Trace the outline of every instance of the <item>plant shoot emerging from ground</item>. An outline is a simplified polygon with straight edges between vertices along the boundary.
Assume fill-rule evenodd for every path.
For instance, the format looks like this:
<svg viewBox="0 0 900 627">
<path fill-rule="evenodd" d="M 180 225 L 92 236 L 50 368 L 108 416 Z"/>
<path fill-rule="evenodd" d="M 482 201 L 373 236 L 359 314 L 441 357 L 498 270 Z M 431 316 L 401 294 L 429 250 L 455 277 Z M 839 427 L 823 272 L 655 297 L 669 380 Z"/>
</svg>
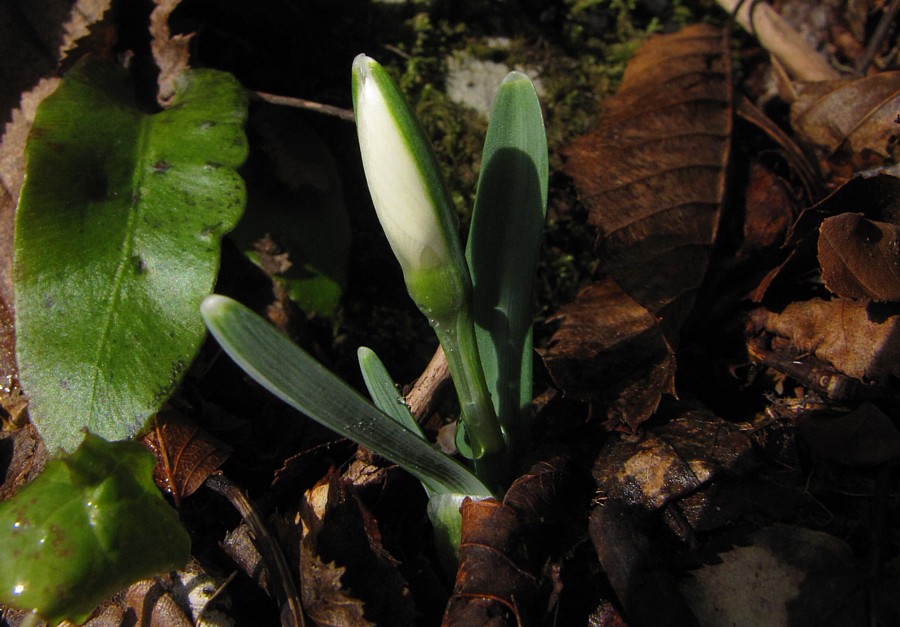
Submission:
<svg viewBox="0 0 900 627">
<path fill-rule="evenodd" d="M 515 469 L 515 458 L 527 439 L 532 367 L 531 333 L 533 277 L 546 205 L 548 172 L 546 140 L 539 103 L 532 82 L 521 72 L 511 72 L 500 85 L 488 129 L 467 248 L 463 250 L 457 234 L 455 214 L 430 144 L 407 102 L 382 65 L 361 54 L 353 63 L 352 86 L 361 154 L 373 203 L 393 252 L 399 261 L 410 296 L 429 320 L 443 348 L 458 395 L 461 413 L 456 441 L 462 454 L 472 461 L 472 470 L 434 448 L 424 437 L 404 404 L 398 404 L 394 383 L 375 354 L 364 348 L 359 351 L 360 366 L 376 408 L 256 315 L 234 301 L 221 296 L 209 296 L 200 308 L 210 330 L 229 355 L 251 376 L 288 403 L 337 432 L 365 446 L 402 467 L 421 480 L 429 496 L 429 512 L 442 553 L 452 556 L 458 546 L 460 526 L 459 506 L 463 499 L 501 496 Z"/>
</svg>

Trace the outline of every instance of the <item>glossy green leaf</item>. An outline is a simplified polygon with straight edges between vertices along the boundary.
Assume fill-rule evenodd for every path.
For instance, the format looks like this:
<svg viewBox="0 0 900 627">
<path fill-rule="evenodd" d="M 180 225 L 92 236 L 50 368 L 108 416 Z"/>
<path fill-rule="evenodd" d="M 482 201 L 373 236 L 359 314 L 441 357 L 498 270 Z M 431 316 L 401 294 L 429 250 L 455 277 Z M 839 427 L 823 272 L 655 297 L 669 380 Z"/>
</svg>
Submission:
<svg viewBox="0 0 900 627">
<path fill-rule="evenodd" d="M 201 311 L 209 330 L 225 351 L 243 370 L 280 399 L 337 433 L 367 447 L 408 471 L 435 493 L 457 493 L 475 496 L 489 496 L 490 492 L 473 473 L 376 408 L 353 389 L 261 318 L 239 303 L 221 295 L 211 295 L 202 302 Z"/>
<path fill-rule="evenodd" d="M 211 291 L 218 270 L 220 237 L 235 225 L 245 205 L 244 183 L 235 170 L 248 153 L 243 128 L 247 109 L 245 92 L 231 75 L 211 70 L 186 71 L 180 78 L 172 107 L 150 116 L 137 109 L 130 80 L 124 69 L 102 62 L 86 62 L 71 69 L 56 92 L 41 104 L 26 149 L 27 173 L 17 212 L 14 271 L 18 360 L 21 382 L 31 398 L 30 415 L 49 449 L 73 449 L 80 440 L 82 426 L 112 441 L 133 435 L 173 390 L 195 355 L 205 334 L 197 309 L 202 298 Z"/>
<path fill-rule="evenodd" d="M 515 451 L 518 439 L 528 438 L 526 424 L 522 422 L 532 394 L 532 351 L 533 283 L 547 203 L 548 167 L 546 136 L 539 102 L 531 81 L 522 73 L 512 72 L 503 80 L 494 103 L 487 133 L 466 253 L 473 284 L 473 305 L 479 352 L 492 399 L 510 448 Z"/>
<path fill-rule="evenodd" d="M 383 363 L 374 351 L 366 347 L 359 347 L 357 353 L 360 369 L 366 386 L 372 400 L 376 407 L 412 432 L 417 434 L 424 440 L 425 436 L 420 427 L 413 417 L 405 400 L 398 390 Z"/>
<path fill-rule="evenodd" d="M 0 503 L 0 602 L 36 612 L 52 625 L 64 619 L 81 624 L 101 601 L 132 582 L 183 566 L 190 557 L 190 538 L 180 523 L 177 514 L 166 502 L 153 481 L 154 458 L 141 444 L 131 441 L 111 443 L 89 433 L 75 453 L 49 462 L 42 473 L 10 500 Z"/>
</svg>

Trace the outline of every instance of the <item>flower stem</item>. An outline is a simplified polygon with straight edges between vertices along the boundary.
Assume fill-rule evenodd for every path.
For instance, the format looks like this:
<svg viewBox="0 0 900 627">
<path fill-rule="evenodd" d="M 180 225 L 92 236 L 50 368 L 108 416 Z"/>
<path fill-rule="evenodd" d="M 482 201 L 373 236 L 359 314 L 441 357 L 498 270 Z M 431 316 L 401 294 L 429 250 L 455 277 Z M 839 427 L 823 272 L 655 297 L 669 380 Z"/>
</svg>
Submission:
<svg viewBox="0 0 900 627">
<path fill-rule="evenodd" d="M 473 321 L 467 307 L 462 307 L 447 321 L 431 319 L 431 323 L 443 348 L 460 404 L 461 416 L 469 438 L 474 458 L 476 475 L 493 489 L 502 484 L 504 474 L 506 445 L 484 376 L 476 341 Z"/>
</svg>

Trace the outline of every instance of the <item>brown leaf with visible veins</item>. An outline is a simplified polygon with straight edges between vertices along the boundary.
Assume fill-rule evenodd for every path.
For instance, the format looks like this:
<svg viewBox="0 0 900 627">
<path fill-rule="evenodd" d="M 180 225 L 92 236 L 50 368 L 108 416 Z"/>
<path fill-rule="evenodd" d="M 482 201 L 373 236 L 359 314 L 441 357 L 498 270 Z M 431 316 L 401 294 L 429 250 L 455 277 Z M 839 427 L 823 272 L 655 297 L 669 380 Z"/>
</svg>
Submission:
<svg viewBox="0 0 900 627">
<path fill-rule="evenodd" d="M 157 464 L 154 470 L 154 479 L 159 486 L 171 494 L 177 507 L 182 498 L 189 496 L 199 488 L 213 472 L 217 471 L 230 455 L 232 448 L 203 430 L 190 420 L 171 408 L 164 408 L 153 418 L 151 430 L 142 438 L 142 443 L 157 457 Z"/>
<path fill-rule="evenodd" d="M 595 399 L 608 403 L 607 415 L 610 429 L 620 424 L 633 431 L 655 411 L 663 394 L 674 393 L 675 356 L 655 318 L 627 295 L 608 277 L 601 282 L 591 284 L 580 292 L 574 303 L 564 306 L 554 318 L 562 322 L 544 356 L 544 361 L 553 379 L 566 395 L 582 399 Z"/>
<path fill-rule="evenodd" d="M 840 151 L 846 152 L 860 166 L 871 163 L 871 157 L 881 162 L 897 158 L 896 136 L 900 130 L 896 120 L 900 107 L 900 72 L 885 72 L 861 78 L 797 84 L 798 98 L 792 103 L 790 116 L 792 127 L 799 136 L 816 147 L 824 159 L 832 158 Z"/>
<path fill-rule="evenodd" d="M 819 229 L 818 246 L 818 257 L 826 287 L 832 292 L 842 297 L 888 302 L 900 302 L 900 226 L 868 220 L 860 213 L 846 213 L 824 220 Z"/>
<path fill-rule="evenodd" d="M 731 81 L 728 51 L 722 31 L 707 25 L 693 25 L 677 33 L 653 37 L 646 42 L 628 65 L 619 92 L 608 101 L 608 110 L 597 128 L 574 141 L 563 151 L 568 160 L 565 167 L 589 213 L 589 221 L 599 229 L 598 244 L 603 271 L 614 279 L 626 293 L 660 319 L 670 343 L 674 345 L 706 271 L 711 248 L 717 232 L 724 191 L 732 125 Z"/>
</svg>

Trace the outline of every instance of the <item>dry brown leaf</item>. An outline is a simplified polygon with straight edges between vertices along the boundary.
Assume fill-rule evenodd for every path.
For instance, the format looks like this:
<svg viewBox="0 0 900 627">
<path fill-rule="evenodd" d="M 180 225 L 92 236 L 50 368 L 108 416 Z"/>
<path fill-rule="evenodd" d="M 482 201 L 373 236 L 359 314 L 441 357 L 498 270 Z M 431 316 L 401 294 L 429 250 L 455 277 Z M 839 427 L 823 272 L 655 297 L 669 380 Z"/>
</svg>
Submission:
<svg viewBox="0 0 900 627">
<path fill-rule="evenodd" d="M 175 93 L 175 82 L 178 76 L 189 67 L 189 50 L 190 40 L 193 34 L 183 35 L 171 35 L 168 22 L 169 17 L 179 4 L 181 0 L 153 0 L 156 6 L 151 13 L 150 19 L 151 49 L 155 62 L 159 68 L 158 87 L 157 99 L 160 105 L 165 106 L 170 102 Z"/>
<path fill-rule="evenodd" d="M 864 303 L 840 299 L 828 301 L 814 299 L 790 304 L 779 314 L 762 308 L 751 311 L 750 320 L 755 330 L 764 330 L 781 338 L 800 354 L 808 353 L 831 364 L 841 372 L 860 380 L 883 382 L 890 376 L 900 376 L 900 315 L 884 314 Z"/>
<path fill-rule="evenodd" d="M 663 627 L 696 627 L 698 623 L 677 589 L 674 575 L 665 569 L 661 555 L 644 532 L 638 515 L 631 509 L 614 498 L 595 506 L 590 517 L 589 534 L 605 575 L 625 610 L 625 619 L 629 625 Z"/>
<path fill-rule="evenodd" d="M 129 587 L 126 592 L 126 602 L 129 608 L 135 613 L 137 624 L 143 627 L 191 627 L 194 623 L 160 582 L 152 579 L 137 582 Z"/>
<path fill-rule="evenodd" d="M 6 467 L 0 469 L 0 501 L 5 500 L 12 497 L 19 487 L 29 482 L 41 472 L 48 457 L 46 449 L 36 430 L 29 422 L 22 427 L 2 435 L 2 447 L 4 460 Z"/>
<path fill-rule="evenodd" d="M 154 479 L 158 486 L 171 494 L 176 505 L 179 505 L 182 499 L 194 493 L 212 473 L 216 472 L 227 459 L 231 452 L 231 447 L 225 444 L 204 431 L 195 423 L 171 408 L 164 408 L 153 419 L 151 428 L 140 440 L 156 457 L 157 463 L 154 469 Z"/>
<path fill-rule="evenodd" d="M 94 53 L 111 50 L 113 42 L 112 26 L 110 25 L 108 30 L 97 27 L 106 24 L 104 18 L 112 5 L 112 0 L 77 0 L 70 11 L 68 21 L 63 25 L 64 31 L 58 54 L 59 62 L 65 61 L 73 50 L 84 48 L 86 38 L 93 35 L 97 42 L 87 47 Z"/>
<path fill-rule="evenodd" d="M 598 243 L 602 269 L 616 281 L 626 293 L 660 319 L 671 344 L 676 344 L 679 331 L 707 269 L 710 251 L 717 232 L 724 191 L 732 124 L 731 81 L 728 52 L 721 31 L 708 25 L 693 25 L 678 33 L 653 37 L 645 43 L 628 65 L 619 92 L 607 102 L 608 110 L 597 128 L 565 147 L 566 172 L 572 176 L 580 197 L 589 210 L 589 221 L 599 229 Z"/>
<path fill-rule="evenodd" d="M 787 277 L 804 275 L 816 271 L 819 263 L 816 254 L 818 243 L 819 228 L 826 219 L 849 212 L 861 211 L 868 220 L 900 225 L 900 178 L 882 173 L 875 176 L 857 176 L 844 183 L 825 198 L 814 205 L 803 210 L 791 227 L 787 237 L 786 247 L 789 252 L 787 258 L 769 273 L 756 289 L 754 300 L 759 302 L 773 283 Z"/>
<path fill-rule="evenodd" d="M 352 485 L 332 473 L 307 493 L 301 516 L 305 530 L 301 545 L 301 593 L 304 610 L 319 625 L 368 625 L 370 619 L 376 623 L 401 626 L 414 624 L 415 612 L 407 584 L 397 569 L 398 563 L 383 546 L 377 523 L 358 498 Z"/>
<path fill-rule="evenodd" d="M 791 124 L 797 135 L 817 148 L 824 159 L 831 159 L 840 151 L 844 151 L 861 167 L 872 164 L 872 157 L 880 161 L 896 160 L 899 155 L 896 145 L 898 131 L 897 116 L 900 111 L 900 72 L 886 72 L 856 79 L 797 84 L 798 98 L 791 106 Z"/>
<path fill-rule="evenodd" d="M 785 181 L 756 159 L 750 162 L 749 175 L 745 197 L 745 218 L 743 224 L 742 252 L 746 254 L 754 251 L 772 249 L 784 243 L 788 229 L 795 219 L 796 202 L 793 198 Z"/>
<path fill-rule="evenodd" d="M 845 298 L 866 299 L 883 302 L 900 302 L 900 226 L 868 220 L 860 213 L 845 213 L 825 220 L 819 227 L 818 248 L 818 257 L 826 287 L 833 293 Z"/>
<path fill-rule="evenodd" d="M 593 399 L 604 402 L 610 428 L 623 426 L 632 431 L 655 411 L 663 394 L 674 393 L 675 357 L 655 318 L 627 295 L 609 278 L 582 289 L 574 303 L 564 306 L 555 317 L 561 323 L 543 359 L 557 386 L 568 396 L 581 399 Z"/>
<path fill-rule="evenodd" d="M 713 480 L 723 471 L 733 474 L 744 473 L 754 465 L 750 440 L 733 425 L 703 410 L 688 408 L 678 408 L 673 418 L 637 436 L 614 436 L 608 439 L 594 463 L 593 476 L 600 492 L 630 507 L 651 511 L 659 509 L 671 501 L 685 496 Z"/>
<path fill-rule="evenodd" d="M 565 458 L 555 457 L 550 460 L 536 464 L 510 487 L 502 503 L 492 499 L 476 501 L 466 499 L 462 506 L 462 534 L 460 546 L 460 560 L 453 591 L 443 619 L 444 627 L 478 625 L 520 625 L 539 624 L 543 609 L 547 607 L 546 599 L 540 590 L 540 574 L 554 535 L 553 527 L 561 522 L 567 509 L 565 503 L 570 475 Z"/>
</svg>

